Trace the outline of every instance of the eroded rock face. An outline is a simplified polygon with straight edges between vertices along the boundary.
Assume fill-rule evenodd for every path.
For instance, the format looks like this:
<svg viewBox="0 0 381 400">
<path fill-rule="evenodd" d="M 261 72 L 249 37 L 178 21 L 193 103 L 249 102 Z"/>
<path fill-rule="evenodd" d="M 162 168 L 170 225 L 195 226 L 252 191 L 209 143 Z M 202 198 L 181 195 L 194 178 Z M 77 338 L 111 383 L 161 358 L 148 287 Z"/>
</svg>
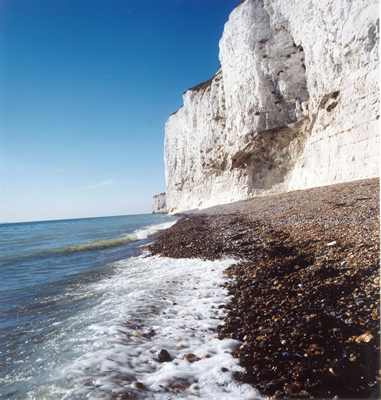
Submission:
<svg viewBox="0 0 381 400">
<path fill-rule="evenodd" d="M 152 213 L 165 213 L 167 212 L 166 199 L 166 194 L 164 193 L 160 193 L 162 194 L 156 195 L 154 196 L 152 206 Z"/>
<path fill-rule="evenodd" d="M 183 96 L 184 105 L 167 120 L 165 140 L 166 204 L 168 212 L 205 207 L 255 196 L 379 176 L 379 84 L 378 80 L 379 68 L 378 52 L 379 40 L 378 0 L 333 0 L 246 0 L 238 5 L 231 14 L 220 42 L 220 68 L 212 79 L 186 91 Z"/>
</svg>

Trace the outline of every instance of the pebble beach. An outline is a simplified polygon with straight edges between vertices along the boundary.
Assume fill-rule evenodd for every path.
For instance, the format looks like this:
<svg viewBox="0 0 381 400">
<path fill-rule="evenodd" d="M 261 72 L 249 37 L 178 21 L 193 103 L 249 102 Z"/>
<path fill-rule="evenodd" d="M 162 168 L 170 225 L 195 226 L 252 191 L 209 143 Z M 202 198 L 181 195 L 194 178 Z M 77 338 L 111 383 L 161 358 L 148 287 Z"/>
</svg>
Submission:
<svg viewBox="0 0 381 400">
<path fill-rule="evenodd" d="M 318 399 L 379 398 L 380 362 L 380 296 L 379 179 L 370 179 L 271 196 L 261 197 L 181 214 L 181 218 L 173 227 L 158 233 L 149 248 L 150 254 L 174 258 L 197 258 L 212 260 L 236 256 L 237 262 L 225 270 L 226 287 L 230 296 L 225 315 L 216 334 L 220 338 L 233 338 L 242 343 L 232 352 L 246 370 L 235 375 L 237 381 L 250 384 L 264 396 L 272 398 L 313 398 Z"/>
</svg>

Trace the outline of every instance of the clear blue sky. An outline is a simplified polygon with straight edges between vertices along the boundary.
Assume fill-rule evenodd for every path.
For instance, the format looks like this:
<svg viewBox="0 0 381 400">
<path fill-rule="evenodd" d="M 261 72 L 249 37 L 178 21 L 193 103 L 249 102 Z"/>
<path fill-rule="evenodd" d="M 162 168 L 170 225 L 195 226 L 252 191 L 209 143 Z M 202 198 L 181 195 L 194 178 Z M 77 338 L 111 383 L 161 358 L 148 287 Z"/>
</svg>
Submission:
<svg viewBox="0 0 381 400">
<path fill-rule="evenodd" d="M 0 222 L 11 222 L 146 213 L 151 213 L 152 196 L 165 190 L 163 153 L 164 125 L 170 114 L 181 106 L 183 92 L 213 76 L 219 66 L 218 43 L 229 15 L 239 0 L 0 0 Z"/>
</svg>

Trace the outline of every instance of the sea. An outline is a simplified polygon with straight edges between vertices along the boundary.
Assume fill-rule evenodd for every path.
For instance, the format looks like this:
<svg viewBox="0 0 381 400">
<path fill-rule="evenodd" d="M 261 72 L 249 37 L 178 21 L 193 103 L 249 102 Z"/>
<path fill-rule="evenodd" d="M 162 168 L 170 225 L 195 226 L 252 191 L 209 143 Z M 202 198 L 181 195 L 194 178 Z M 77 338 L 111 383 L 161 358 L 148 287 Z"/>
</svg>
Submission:
<svg viewBox="0 0 381 400">
<path fill-rule="evenodd" d="M 149 214 L 112 217 L 4 224 L 0 224 L 0 399 L 14 400 L 125 399 L 198 399 L 239 400 L 262 399 L 251 386 L 235 382 L 234 374 L 243 370 L 231 353 L 240 343 L 232 339 L 219 340 L 216 336 L 217 327 L 221 322 L 228 296 L 223 285 L 225 268 L 238 260 L 226 259 L 214 261 L 196 259 L 174 259 L 150 255 L 146 247 L 155 232 L 168 228 L 179 220 L 175 216 Z"/>
</svg>

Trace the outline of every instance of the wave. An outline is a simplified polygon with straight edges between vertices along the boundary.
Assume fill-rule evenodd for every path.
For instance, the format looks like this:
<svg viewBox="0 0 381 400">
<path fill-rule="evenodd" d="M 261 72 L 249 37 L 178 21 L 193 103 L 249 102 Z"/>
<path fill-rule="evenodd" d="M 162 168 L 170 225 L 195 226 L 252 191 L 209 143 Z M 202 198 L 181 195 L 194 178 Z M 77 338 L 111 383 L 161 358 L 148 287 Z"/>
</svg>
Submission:
<svg viewBox="0 0 381 400">
<path fill-rule="evenodd" d="M 97 250 L 101 250 L 116 247 L 122 246 L 136 241 L 148 239 L 152 235 L 157 232 L 161 230 L 167 229 L 176 223 L 177 221 L 170 222 L 154 225 L 141 229 L 137 230 L 133 233 L 121 237 L 78 244 L 63 248 L 48 251 L 48 253 L 68 253 L 83 252 Z"/>
<path fill-rule="evenodd" d="M 133 241 L 129 235 L 119 238 L 115 238 L 111 239 L 92 242 L 81 244 L 75 245 L 68 247 L 50 251 L 48 252 L 52 253 L 61 253 L 82 252 L 96 250 L 100 250 L 115 247 L 121 246 L 129 243 Z"/>
<path fill-rule="evenodd" d="M 155 225 L 152 225 L 148 227 L 141 229 L 138 230 L 132 235 L 131 236 L 135 237 L 135 240 L 142 240 L 146 239 L 150 236 L 159 231 L 167 229 L 174 225 L 177 221 L 178 220 L 174 221 L 173 221 Z"/>
</svg>

